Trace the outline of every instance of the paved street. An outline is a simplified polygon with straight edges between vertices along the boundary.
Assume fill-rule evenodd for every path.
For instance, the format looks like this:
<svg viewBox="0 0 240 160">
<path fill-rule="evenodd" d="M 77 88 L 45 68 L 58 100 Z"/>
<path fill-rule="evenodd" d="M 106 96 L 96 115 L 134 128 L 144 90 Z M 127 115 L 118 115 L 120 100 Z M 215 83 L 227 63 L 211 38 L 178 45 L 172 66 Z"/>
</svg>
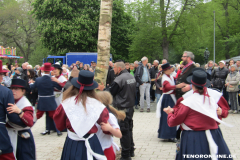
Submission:
<svg viewBox="0 0 240 160">
<path fill-rule="evenodd" d="M 136 111 L 134 115 L 134 133 L 135 149 L 136 147 L 135 153 L 136 157 L 132 159 L 134 160 L 174 160 L 176 147 L 175 143 L 169 142 L 164 142 L 157 138 L 157 132 L 159 120 L 156 117 L 155 112 L 155 108 L 156 104 L 152 103 L 151 104 L 152 109 L 150 113 L 145 112 L 141 113 Z M 67 133 L 63 133 L 63 136 L 57 137 L 57 133 L 52 133 L 51 135 L 47 135 L 43 136 L 39 133 L 45 130 L 45 116 L 38 121 L 32 129 L 36 145 L 37 160 L 60 160 L 62 150 Z M 227 119 L 223 120 L 234 125 L 232 129 L 221 125 L 221 129 L 225 140 L 232 154 L 232 155 L 236 155 L 236 160 L 240 160 L 240 126 L 240 114 L 230 114 Z M 119 144 L 119 140 L 115 139 L 115 143 Z"/>
</svg>

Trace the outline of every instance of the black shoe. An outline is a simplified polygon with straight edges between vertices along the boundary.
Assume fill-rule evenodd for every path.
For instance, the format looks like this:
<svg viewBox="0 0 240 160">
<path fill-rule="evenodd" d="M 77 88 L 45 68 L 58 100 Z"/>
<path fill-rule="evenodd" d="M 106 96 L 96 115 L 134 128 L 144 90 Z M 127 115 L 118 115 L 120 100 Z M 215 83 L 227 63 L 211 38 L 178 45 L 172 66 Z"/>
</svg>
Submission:
<svg viewBox="0 0 240 160">
<path fill-rule="evenodd" d="M 132 158 L 131 157 L 125 158 L 121 157 L 120 160 L 132 160 Z"/>
<path fill-rule="evenodd" d="M 46 134 L 50 135 L 50 131 L 49 130 L 45 130 L 47 131 L 41 133 L 42 135 L 46 135 Z"/>
<path fill-rule="evenodd" d="M 134 152 L 131 152 L 130 155 L 131 157 L 135 157 L 135 156 Z"/>
<path fill-rule="evenodd" d="M 62 136 L 62 132 L 58 132 L 57 134 L 58 136 Z"/>
<path fill-rule="evenodd" d="M 136 104 L 135 109 L 139 109 L 139 108 Z"/>
<path fill-rule="evenodd" d="M 176 138 L 175 138 L 168 139 L 168 142 L 172 142 L 176 143 L 177 141 L 177 139 Z"/>
</svg>

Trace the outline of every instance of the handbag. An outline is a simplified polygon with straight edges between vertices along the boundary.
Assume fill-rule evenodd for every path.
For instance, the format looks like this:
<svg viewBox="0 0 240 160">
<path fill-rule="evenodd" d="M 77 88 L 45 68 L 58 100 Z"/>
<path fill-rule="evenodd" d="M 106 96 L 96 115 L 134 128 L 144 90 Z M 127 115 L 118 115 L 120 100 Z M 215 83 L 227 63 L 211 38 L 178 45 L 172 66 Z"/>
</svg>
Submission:
<svg viewBox="0 0 240 160">
<path fill-rule="evenodd" d="M 152 90 L 156 90 L 156 85 L 154 84 L 153 83 Z"/>
</svg>

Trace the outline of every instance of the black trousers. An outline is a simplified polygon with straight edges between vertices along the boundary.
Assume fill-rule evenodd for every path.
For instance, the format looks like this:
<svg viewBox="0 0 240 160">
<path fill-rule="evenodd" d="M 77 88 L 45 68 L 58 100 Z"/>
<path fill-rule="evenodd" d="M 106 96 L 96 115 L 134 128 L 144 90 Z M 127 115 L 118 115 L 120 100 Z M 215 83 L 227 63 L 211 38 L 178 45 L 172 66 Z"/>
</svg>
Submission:
<svg viewBox="0 0 240 160">
<path fill-rule="evenodd" d="M 152 88 L 155 83 L 153 82 L 151 82 L 150 93 L 151 100 L 155 101 L 155 90 L 152 89 Z"/>
<path fill-rule="evenodd" d="M 126 116 L 126 118 L 122 121 L 119 122 L 120 129 L 122 133 L 122 139 L 121 137 L 120 142 L 122 149 L 121 156 L 124 158 L 132 157 L 130 155 L 130 153 L 134 152 L 133 132 L 133 117 L 134 111 L 133 107 L 132 107 L 125 110 Z M 119 108 L 119 110 L 123 110 L 123 108 Z"/>
</svg>

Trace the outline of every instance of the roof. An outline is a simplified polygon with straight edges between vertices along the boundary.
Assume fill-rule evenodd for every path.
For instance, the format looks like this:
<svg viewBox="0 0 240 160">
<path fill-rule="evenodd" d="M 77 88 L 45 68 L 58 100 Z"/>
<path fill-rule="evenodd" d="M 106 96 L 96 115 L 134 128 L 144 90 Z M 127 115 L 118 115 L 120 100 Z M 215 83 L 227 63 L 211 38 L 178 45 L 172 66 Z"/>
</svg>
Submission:
<svg viewBox="0 0 240 160">
<path fill-rule="evenodd" d="M 233 57 L 230 59 L 225 60 L 223 61 L 228 62 L 232 59 L 235 61 L 240 60 L 240 56 L 235 56 L 237 57 Z"/>
</svg>

